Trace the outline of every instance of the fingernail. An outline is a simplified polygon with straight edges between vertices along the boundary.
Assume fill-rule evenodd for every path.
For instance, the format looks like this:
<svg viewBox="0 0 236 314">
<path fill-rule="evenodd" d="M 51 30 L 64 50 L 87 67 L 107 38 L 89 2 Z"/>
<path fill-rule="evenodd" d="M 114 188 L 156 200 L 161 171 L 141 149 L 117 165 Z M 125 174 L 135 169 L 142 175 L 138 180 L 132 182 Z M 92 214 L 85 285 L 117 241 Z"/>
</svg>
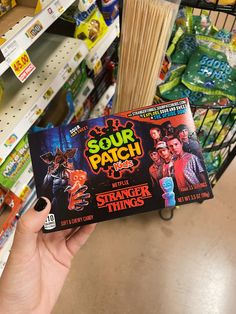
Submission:
<svg viewBox="0 0 236 314">
<path fill-rule="evenodd" d="M 45 209 L 47 205 L 47 203 L 45 199 L 43 198 L 39 198 L 37 202 L 34 207 L 34 211 L 35 210 L 39 212 Z"/>
</svg>

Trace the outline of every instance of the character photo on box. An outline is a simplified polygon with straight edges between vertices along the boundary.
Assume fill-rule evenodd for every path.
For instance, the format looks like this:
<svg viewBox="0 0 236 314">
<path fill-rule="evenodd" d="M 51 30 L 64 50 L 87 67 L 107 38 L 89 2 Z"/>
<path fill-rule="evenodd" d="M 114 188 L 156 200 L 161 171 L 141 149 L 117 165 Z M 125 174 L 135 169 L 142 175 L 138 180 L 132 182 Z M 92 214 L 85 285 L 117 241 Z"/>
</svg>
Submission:
<svg viewBox="0 0 236 314">
<path fill-rule="evenodd" d="M 149 169 L 150 176 L 152 181 L 152 185 L 154 186 L 154 182 L 158 182 L 163 178 L 168 177 L 174 179 L 173 184 L 177 187 L 179 192 L 187 191 L 191 189 L 198 189 L 200 184 L 206 182 L 203 165 L 201 161 L 202 155 L 199 143 L 194 135 L 193 131 L 190 137 L 190 132 L 186 124 L 181 124 L 174 127 L 169 120 L 160 126 L 155 129 L 165 133 L 163 140 L 157 140 L 154 144 L 154 149 L 148 153 L 153 161 L 153 163 Z M 152 132 L 154 128 L 149 130 L 152 138 L 153 138 Z M 162 131 L 164 127 L 165 131 Z"/>
</svg>

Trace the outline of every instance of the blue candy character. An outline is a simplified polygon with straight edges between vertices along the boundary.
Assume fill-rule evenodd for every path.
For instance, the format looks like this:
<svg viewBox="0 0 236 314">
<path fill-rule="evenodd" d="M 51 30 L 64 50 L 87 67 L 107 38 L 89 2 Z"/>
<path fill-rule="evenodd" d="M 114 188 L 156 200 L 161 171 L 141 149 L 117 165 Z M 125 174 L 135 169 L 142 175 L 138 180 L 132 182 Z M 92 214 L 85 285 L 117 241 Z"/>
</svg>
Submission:
<svg viewBox="0 0 236 314">
<path fill-rule="evenodd" d="M 174 183 L 172 178 L 170 177 L 163 177 L 163 178 L 159 180 L 160 185 L 164 193 L 163 192 L 162 197 L 165 201 L 165 207 L 171 207 L 176 205 L 175 194 L 173 191 L 174 187 Z"/>
</svg>

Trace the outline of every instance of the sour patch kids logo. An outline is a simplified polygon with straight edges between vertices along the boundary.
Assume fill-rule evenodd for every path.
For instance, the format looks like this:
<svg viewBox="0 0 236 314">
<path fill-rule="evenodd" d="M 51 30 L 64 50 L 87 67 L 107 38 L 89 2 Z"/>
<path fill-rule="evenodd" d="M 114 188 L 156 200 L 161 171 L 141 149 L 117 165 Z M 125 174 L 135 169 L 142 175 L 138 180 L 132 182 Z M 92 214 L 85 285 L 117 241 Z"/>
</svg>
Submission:
<svg viewBox="0 0 236 314">
<path fill-rule="evenodd" d="M 119 120 L 108 119 L 104 127 L 94 127 L 89 133 L 90 137 L 86 144 L 86 148 L 85 155 L 93 172 L 98 173 L 102 171 L 106 172 L 108 177 L 116 179 L 121 178 L 124 171 L 128 171 L 133 172 L 135 168 L 139 166 L 140 161 L 139 160 L 143 154 L 141 140 L 136 134 L 134 130 L 134 124 L 131 122 L 127 122 L 126 125 L 122 125 Z"/>
</svg>

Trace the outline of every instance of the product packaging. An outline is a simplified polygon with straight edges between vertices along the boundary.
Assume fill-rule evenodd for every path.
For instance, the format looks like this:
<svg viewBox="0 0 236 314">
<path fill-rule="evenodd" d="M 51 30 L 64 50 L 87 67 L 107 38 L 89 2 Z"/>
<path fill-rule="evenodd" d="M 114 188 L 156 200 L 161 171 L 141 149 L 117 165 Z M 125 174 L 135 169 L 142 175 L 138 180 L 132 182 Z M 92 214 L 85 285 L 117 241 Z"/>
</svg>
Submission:
<svg viewBox="0 0 236 314">
<path fill-rule="evenodd" d="M 82 12 L 78 11 L 75 15 L 76 27 L 74 37 L 79 39 L 84 40 L 87 45 L 87 46 L 90 50 L 105 34 L 108 28 L 101 13 L 95 4 L 93 4 L 86 12 Z"/>
<path fill-rule="evenodd" d="M 9 11 L 14 7 L 16 6 L 16 1 L 14 0 L 1 0 L 0 3 L 0 17 Z"/>
<path fill-rule="evenodd" d="M 24 136 L 22 139 L 15 148 L 9 155 L 6 159 L 4 163 L 0 166 L 0 183 L 5 187 L 9 189 L 11 189 L 13 186 L 17 181 L 22 174 L 26 169 L 30 163 L 30 155 L 28 141 L 27 136 Z"/>
<path fill-rule="evenodd" d="M 52 208 L 44 227 L 44 232 L 49 232 L 140 213 L 192 202 L 205 200 L 213 197 L 210 185 L 199 144 L 196 138 L 195 129 L 190 107 L 187 99 L 181 99 L 175 101 L 159 104 L 99 118 L 47 130 L 30 135 L 29 140 L 36 188 L 38 197 L 46 195 L 52 202 Z M 175 135 L 183 137 L 183 145 Z"/>
</svg>

